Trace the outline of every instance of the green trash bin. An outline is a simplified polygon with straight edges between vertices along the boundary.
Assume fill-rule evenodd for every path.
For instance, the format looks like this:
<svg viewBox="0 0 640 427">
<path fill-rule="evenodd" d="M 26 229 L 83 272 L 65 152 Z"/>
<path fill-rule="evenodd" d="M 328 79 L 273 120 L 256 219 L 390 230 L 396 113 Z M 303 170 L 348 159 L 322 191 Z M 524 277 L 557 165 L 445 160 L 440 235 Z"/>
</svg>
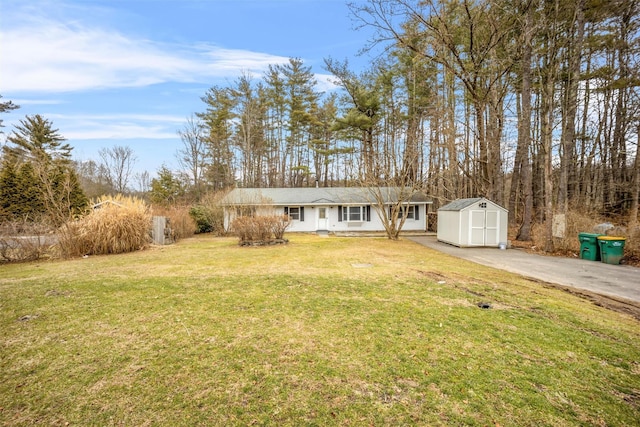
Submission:
<svg viewBox="0 0 640 427">
<path fill-rule="evenodd" d="M 608 264 L 619 265 L 623 257 L 624 249 L 626 238 L 622 237 L 608 236 L 601 236 L 597 238 L 599 244 L 601 256 L 601 261 Z"/>
<path fill-rule="evenodd" d="M 602 236 L 602 234 L 587 233 L 583 232 L 579 233 L 580 249 L 580 258 L 593 261 L 600 261 L 601 257 L 600 248 L 597 240 L 599 236 Z"/>
</svg>

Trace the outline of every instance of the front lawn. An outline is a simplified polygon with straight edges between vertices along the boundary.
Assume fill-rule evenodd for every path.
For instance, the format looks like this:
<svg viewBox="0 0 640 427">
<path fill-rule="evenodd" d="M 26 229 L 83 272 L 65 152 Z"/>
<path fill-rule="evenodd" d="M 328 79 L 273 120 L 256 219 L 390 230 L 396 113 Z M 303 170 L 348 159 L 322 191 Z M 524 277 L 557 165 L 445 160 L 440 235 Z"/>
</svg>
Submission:
<svg viewBox="0 0 640 427">
<path fill-rule="evenodd" d="M 290 244 L 281 246 L 240 248 L 236 239 L 199 237 L 137 253 L 60 261 L 0 266 L 0 425 L 33 425 L 190 425 L 465 425 L 491 426 L 638 425 L 640 418 L 640 324 L 630 317 L 601 308 L 570 294 L 503 272 L 438 253 L 409 241 L 393 242 L 383 238 L 344 238 L 289 234 Z M 478 303 L 489 303 L 490 309 L 479 308 Z"/>
</svg>

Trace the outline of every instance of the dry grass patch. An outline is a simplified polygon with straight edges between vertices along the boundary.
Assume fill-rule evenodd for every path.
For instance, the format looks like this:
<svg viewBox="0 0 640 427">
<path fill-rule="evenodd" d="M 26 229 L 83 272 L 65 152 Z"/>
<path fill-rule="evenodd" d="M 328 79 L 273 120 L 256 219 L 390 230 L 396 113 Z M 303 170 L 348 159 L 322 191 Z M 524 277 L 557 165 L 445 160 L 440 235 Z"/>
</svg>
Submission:
<svg viewBox="0 0 640 427">
<path fill-rule="evenodd" d="M 580 242 L 578 238 L 579 233 L 583 232 L 594 233 L 594 228 L 600 224 L 611 222 L 610 218 L 597 217 L 592 214 L 575 210 L 571 210 L 566 214 L 565 233 L 565 238 L 554 238 L 554 244 L 556 253 L 561 255 L 572 256 L 579 256 L 580 250 Z M 606 234 L 626 238 L 624 253 L 627 263 L 640 266 L 640 227 L 632 229 L 620 225 L 619 220 L 614 227 L 606 232 Z M 545 246 L 544 237 L 544 224 L 536 224 L 533 226 L 532 241 L 528 249 L 542 250 Z M 518 230 L 514 229 L 509 233 L 514 237 Z M 520 244 L 517 242 L 513 241 L 514 244 Z"/>
</svg>

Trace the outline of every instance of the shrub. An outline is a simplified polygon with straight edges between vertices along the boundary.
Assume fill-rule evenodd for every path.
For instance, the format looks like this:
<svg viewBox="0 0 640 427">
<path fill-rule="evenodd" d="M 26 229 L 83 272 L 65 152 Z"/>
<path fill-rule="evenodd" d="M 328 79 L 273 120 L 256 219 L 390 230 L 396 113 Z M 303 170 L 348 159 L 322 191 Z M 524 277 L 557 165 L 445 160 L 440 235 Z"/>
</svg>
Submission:
<svg viewBox="0 0 640 427">
<path fill-rule="evenodd" d="M 273 216 L 244 216 L 236 218 L 231 225 L 231 229 L 239 238 L 240 244 L 255 243 L 267 243 L 275 241 L 282 241 L 285 231 L 291 223 L 289 217 L 285 215 L 275 215 Z"/>
<path fill-rule="evenodd" d="M 215 219 L 212 217 L 214 216 L 210 209 L 205 206 L 201 205 L 195 205 L 189 210 L 189 214 L 192 219 L 195 223 L 196 227 L 196 233 L 206 233 L 213 232 L 215 228 L 214 225 Z"/>
<path fill-rule="evenodd" d="M 625 257 L 635 265 L 640 265 L 640 227 L 636 227 L 633 229 L 628 231 L 624 237 L 627 237 L 627 241 L 625 243 L 624 254 L 625 252 Z"/>
<path fill-rule="evenodd" d="M 105 197 L 101 198 L 90 213 L 78 220 L 67 223 L 60 229 L 60 246 L 63 256 L 69 257 L 90 254 L 94 255 L 130 252 L 142 249 L 148 246 L 150 242 L 151 214 L 147 205 L 138 198 L 118 196 L 112 197 Z"/>
<path fill-rule="evenodd" d="M 189 213 L 194 220 L 198 229 L 197 233 L 206 233 L 211 232 L 217 235 L 224 235 L 226 232 L 224 228 L 224 212 L 222 207 L 219 202 L 227 193 L 219 190 L 218 192 L 208 193 L 201 199 L 199 204 L 192 207 Z"/>
<path fill-rule="evenodd" d="M 283 239 L 284 234 L 286 230 L 291 224 L 291 220 L 288 215 L 282 215 L 278 216 L 274 216 L 272 223 L 271 221 L 272 231 L 275 239 Z"/>
<path fill-rule="evenodd" d="M 611 218 L 604 218 L 574 210 L 566 213 L 565 234 L 565 238 L 554 238 L 554 243 L 555 251 L 559 253 L 579 255 L 580 251 L 580 243 L 578 236 L 580 232 L 587 232 L 592 233 L 597 225 L 608 222 Z M 618 236 L 626 238 L 624 253 L 625 258 L 635 265 L 640 261 L 640 227 L 630 230 L 621 226 L 616 226 L 605 233 L 605 234 Z M 535 247 L 540 249 L 544 248 L 544 224 L 535 224 L 532 229 L 532 242 Z"/>
<path fill-rule="evenodd" d="M 579 253 L 580 249 L 580 243 L 577 236 L 581 232 L 591 232 L 595 226 L 604 221 L 599 221 L 591 215 L 574 210 L 566 212 L 565 219 L 565 238 L 554 238 L 554 246 L 556 251 L 562 253 Z M 532 229 L 532 239 L 535 246 L 541 249 L 545 247 L 544 236 L 544 224 L 535 224 Z"/>
<path fill-rule="evenodd" d="M 18 262 L 35 261 L 47 255 L 51 255 L 53 248 L 58 240 L 53 233 L 54 229 L 44 221 L 33 222 L 29 220 L 25 219 L 21 221 L 5 222 L 0 227 L 0 261 L 7 262 Z"/>
<path fill-rule="evenodd" d="M 191 236 L 197 232 L 197 226 L 190 214 L 189 208 L 185 206 L 174 206 L 170 207 L 160 206 L 154 206 L 152 210 L 154 215 L 167 217 L 169 220 L 169 226 L 171 229 L 174 241 Z"/>
</svg>

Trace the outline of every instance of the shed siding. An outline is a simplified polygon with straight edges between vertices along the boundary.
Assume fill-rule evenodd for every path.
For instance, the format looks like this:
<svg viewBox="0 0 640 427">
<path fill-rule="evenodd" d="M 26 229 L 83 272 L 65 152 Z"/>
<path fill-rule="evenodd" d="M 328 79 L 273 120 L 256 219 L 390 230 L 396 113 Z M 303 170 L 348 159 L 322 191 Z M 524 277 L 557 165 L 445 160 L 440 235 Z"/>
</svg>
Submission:
<svg viewBox="0 0 640 427">
<path fill-rule="evenodd" d="M 461 232 L 460 212 L 452 211 L 444 211 L 442 212 L 438 212 L 437 221 L 437 232 L 438 240 L 452 244 L 459 244 Z"/>
<path fill-rule="evenodd" d="M 498 247 L 500 242 L 507 242 L 507 210 L 496 204 L 484 198 L 464 199 L 455 201 L 438 210 L 438 228 L 437 237 L 439 241 L 462 247 L 481 246 Z"/>
</svg>

